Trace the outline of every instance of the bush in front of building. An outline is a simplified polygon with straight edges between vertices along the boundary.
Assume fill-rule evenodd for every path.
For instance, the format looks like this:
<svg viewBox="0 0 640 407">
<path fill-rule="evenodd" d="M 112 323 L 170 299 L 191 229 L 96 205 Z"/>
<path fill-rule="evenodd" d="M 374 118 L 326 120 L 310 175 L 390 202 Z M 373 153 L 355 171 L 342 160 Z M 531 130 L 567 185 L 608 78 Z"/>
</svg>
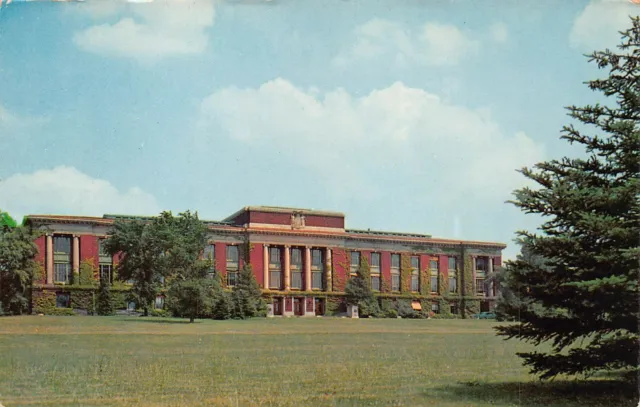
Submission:
<svg viewBox="0 0 640 407">
<path fill-rule="evenodd" d="M 213 305 L 213 285 L 211 280 L 203 279 L 193 279 L 189 280 L 181 280 L 173 282 L 168 292 L 167 299 L 167 305 L 172 314 L 177 317 L 188 317 L 191 323 L 197 318 L 206 316 L 211 314 L 211 309 Z"/>
<path fill-rule="evenodd" d="M 233 318 L 234 312 L 234 306 L 232 298 L 230 293 L 225 292 L 221 292 L 219 297 L 215 300 L 214 305 L 212 311 L 212 315 L 213 319 L 220 320 L 225 320 Z"/>
</svg>

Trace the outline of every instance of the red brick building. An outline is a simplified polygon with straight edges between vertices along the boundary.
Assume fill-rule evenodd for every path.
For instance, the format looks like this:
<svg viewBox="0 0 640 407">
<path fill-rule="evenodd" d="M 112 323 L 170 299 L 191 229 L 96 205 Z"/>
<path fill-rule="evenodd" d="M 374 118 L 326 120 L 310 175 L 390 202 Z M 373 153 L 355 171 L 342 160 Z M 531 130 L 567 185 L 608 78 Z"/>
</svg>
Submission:
<svg viewBox="0 0 640 407">
<path fill-rule="evenodd" d="M 333 312 L 342 299 L 346 281 L 356 270 L 362 255 L 368 259 L 371 269 L 371 287 L 380 297 L 410 299 L 415 308 L 462 315 L 491 309 L 497 293 L 497 287 L 485 284 L 483 280 L 501 264 L 501 252 L 507 246 L 497 243 L 433 238 L 429 235 L 346 229 L 344 213 L 288 208 L 258 206 L 245 207 L 222 221 L 203 221 L 209 229 L 208 244 L 203 253 L 213 258 L 216 270 L 222 274 L 226 287 L 232 287 L 244 262 L 251 263 L 257 280 L 276 315 L 324 315 Z M 72 296 L 95 290 L 77 278 L 82 263 L 92 265 L 98 280 L 98 273 L 111 277 L 117 272 L 118 256 L 110 257 L 100 251 L 100 243 L 116 219 L 132 220 L 146 218 L 115 215 L 96 217 L 44 215 L 29 215 L 26 223 L 45 233 L 36 240 L 39 250 L 38 260 L 44 271 L 34 284 L 34 309 L 45 296 L 59 307 L 75 308 Z"/>
</svg>

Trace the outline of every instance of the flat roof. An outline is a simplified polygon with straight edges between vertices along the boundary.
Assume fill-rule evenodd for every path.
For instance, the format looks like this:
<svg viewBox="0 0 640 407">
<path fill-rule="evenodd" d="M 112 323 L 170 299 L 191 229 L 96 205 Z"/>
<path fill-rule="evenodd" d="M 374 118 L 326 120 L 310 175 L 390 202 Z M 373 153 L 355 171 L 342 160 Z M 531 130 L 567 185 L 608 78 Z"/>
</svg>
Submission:
<svg viewBox="0 0 640 407">
<path fill-rule="evenodd" d="M 230 221 L 242 213 L 252 211 L 278 213 L 297 213 L 305 215 L 314 215 L 323 216 L 340 217 L 344 218 L 345 214 L 340 212 L 334 211 L 320 210 L 304 208 L 283 207 L 277 206 L 245 206 L 223 220 L 223 222 Z"/>
</svg>

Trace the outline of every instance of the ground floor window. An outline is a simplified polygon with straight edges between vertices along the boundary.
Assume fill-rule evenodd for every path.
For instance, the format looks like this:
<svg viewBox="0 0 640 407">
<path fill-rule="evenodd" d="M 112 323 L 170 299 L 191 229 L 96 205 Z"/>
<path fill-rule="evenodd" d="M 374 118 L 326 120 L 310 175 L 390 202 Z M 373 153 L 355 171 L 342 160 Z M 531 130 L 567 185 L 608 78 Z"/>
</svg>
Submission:
<svg viewBox="0 0 640 407">
<path fill-rule="evenodd" d="M 319 272 L 312 272 L 312 289 L 321 290 L 324 288 L 322 272 L 317 271 Z"/>
<path fill-rule="evenodd" d="M 234 286 L 237 284 L 238 274 L 237 270 L 231 270 L 227 271 L 227 286 L 233 287 Z"/>
<path fill-rule="evenodd" d="M 373 291 L 380 291 L 380 276 L 378 275 L 372 275 L 371 278 L 371 287 Z"/>
<path fill-rule="evenodd" d="M 56 296 L 56 307 L 59 308 L 70 308 L 70 298 L 69 293 L 57 293 Z"/>
<path fill-rule="evenodd" d="M 302 272 L 300 271 L 293 271 L 291 274 L 292 279 L 291 284 L 291 288 L 296 289 L 302 289 L 303 284 L 302 281 Z"/>
<path fill-rule="evenodd" d="M 430 281 L 431 288 L 430 286 L 431 293 L 437 293 L 439 289 L 438 284 L 438 276 L 433 276 L 432 274 Z"/>
<path fill-rule="evenodd" d="M 155 304 L 154 305 L 156 309 L 163 309 L 164 305 L 164 297 L 162 296 L 157 296 L 155 300 Z"/>
<path fill-rule="evenodd" d="M 391 290 L 395 292 L 401 291 L 400 290 L 400 275 L 398 274 L 392 274 L 391 277 Z"/>
<path fill-rule="evenodd" d="M 439 314 L 440 312 L 439 304 L 437 303 L 432 303 L 431 307 L 431 311 L 436 314 Z"/>
<path fill-rule="evenodd" d="M 59 283 L 69 283 L 71 266 L 69 263 L 54 263 L 54 282 Z"/>
<path fill-rule="evenodd" d="M 455 304 L 451 304 L 450 309 L 451 314 L 456 315 L 458 314 L 458 306 Z"/>
<path fill-rule="evenodd" d="M 269 276 L 269 287 L 272 289 L 281 289 L 281 271 L 270 271 Z"/>
<path fill-rule="evenodd" d="M 100 281 L 108 282 L 109 284 L 113 283 L 113 266 L 110 264 L 100 264 L 99 267 L 100 277 Z"/>
</svg>

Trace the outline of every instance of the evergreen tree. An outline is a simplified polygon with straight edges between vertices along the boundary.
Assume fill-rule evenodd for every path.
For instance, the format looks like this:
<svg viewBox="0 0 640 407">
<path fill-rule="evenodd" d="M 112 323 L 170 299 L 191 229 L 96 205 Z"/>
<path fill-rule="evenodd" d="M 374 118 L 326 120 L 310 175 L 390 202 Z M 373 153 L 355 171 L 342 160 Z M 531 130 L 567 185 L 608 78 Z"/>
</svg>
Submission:
<svg viewBox="0 0 640 407">
<path fill-rule="evenodd" d="M 233 318 L 242 319 L 266 315 L 266 304 L 262 296 L 260 287 L 255 278 L 251 264 L 245 263 L 238 277 L 238 280 L 232 291 L 231 296 L 233 304 Z"/>
<path fill-rule="evenodd" d="M 348 305 L 357 305 L 360 315 L 365 317 L 370 316 L 376 316 L 380 314 L 380 307 L 375 297 L 371 288 L 370 266 L 366 257 L 361 255 L 359 266 L 356 275 L 348 280 L 345 289 L 345 295 Z"/>
<path fill-rule="evenodd" d="M 564 128 L 562 138 L 585 148 L 586 158 L 565 158 L 537 164 L 533 169 L 525 168 L 521 173 L 538 184 L 536 189 L 524 188 L 516 191 L 513 203 L 527 213 L 539 214 L 548 219 L 541 226 L 539 234 L 518 231 L 520 238 L 527 240 L 527 249 L 544 260 L 543 266 L 523 256 L 506 265 L 510 288 L 519 294 L 520 303 L 506 307 L 505 312 L 519 320 L 518 324 L 497 327 L 498 333 L 509 338 L 517 338 L 537 344 L 550 341 L 551 349 L 547 352 L 536 351 L 519 354 L 532 371 L 544 378 L 551 378 L 559 374 L 590 374 L 601 369 L 638 369 L 639 346 L 639 291 L 640 181 L 638 176 L 640 168 L 640 19 L 634 16 L 631 29 L 622 33 L 622 42 L 617 52 L 608 50 L 593 53 L 590 58 L 599 68 L 608 70 L 608 77 L 588 82 L 590 88 L 604 95 L 606 103 L 568 108 L 570 116 L 583 124 L 579 129 L 571 125 Z"/>
<path fill-rule="evenodd" d="M 115 307 L 113 299 L 111 294 L 109 280 L 105 278 L 101 279 L 97 299 L 97 304 L 96 311 L 98 315 L 105 316 L 113 315 L 115 312 Z"/>
<path fill-rule="evenodd" d="M 38 249 L 34 242 L 37 234 L 24 226 L 14 226 L 6 222 L 0 229 L 0 303 L 5 314 L 15 314 L 19 315 L 29 311 L 29 291 L 38 266 L 34 259 L 38 252 Z"/>
<path fill-rule="evenodd" d="M 212 311 L 212 315 L 213 319 L 220 320 L 224 320 L 231 319 L 235 315 L 234 304 L 230 294 L 225 292 L 221 292 L 215 299 L 214 305 Z"/>
</svg>

